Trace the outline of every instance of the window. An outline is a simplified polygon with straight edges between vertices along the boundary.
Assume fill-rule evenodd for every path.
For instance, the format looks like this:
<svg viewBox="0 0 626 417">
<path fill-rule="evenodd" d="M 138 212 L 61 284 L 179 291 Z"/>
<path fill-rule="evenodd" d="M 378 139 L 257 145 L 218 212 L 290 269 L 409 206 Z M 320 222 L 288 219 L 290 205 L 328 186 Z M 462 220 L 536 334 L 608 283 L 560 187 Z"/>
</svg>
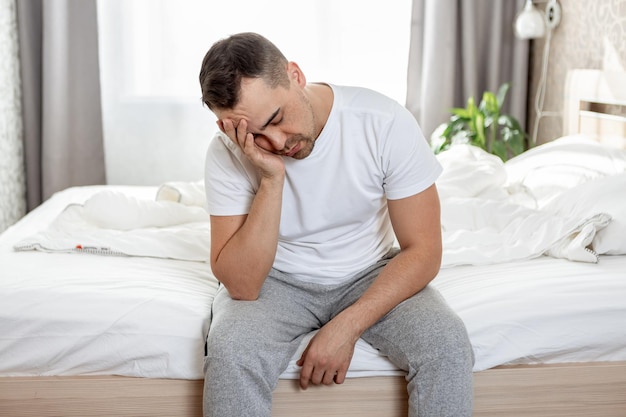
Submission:
<svg viewBox="0 0 626 417">
<path fill-rule="evenodd" d="M 100 40 L 100 59 L 108 182 L 118 184 L 154 184 L 177 180 L 196 180 L 202 178 L 204 151 L 216 129 L 212 113 L 201 105 L 198 76 L 201 60 L 212 43 L 229 34 L 246 31 L 258 32 L 274 42 L 289 59 L 298 63 L 309 81 L 325 81 L 337 84 L 358 85 L 375 89 L 403 103 L 406 95 L 406 72 L 408 60 L 411 0 L 400 0 L 389 2 L 366 0 L 239 0 L 220 1 L 194 0 L 100 0 L 98 4 Z"/>
</svg>

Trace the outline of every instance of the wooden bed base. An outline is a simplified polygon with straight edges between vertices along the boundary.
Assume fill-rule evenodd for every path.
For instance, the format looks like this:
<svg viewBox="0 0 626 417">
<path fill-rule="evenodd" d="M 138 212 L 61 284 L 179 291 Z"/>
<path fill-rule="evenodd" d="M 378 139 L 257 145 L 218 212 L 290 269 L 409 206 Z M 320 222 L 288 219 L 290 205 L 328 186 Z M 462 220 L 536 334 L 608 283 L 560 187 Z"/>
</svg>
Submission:
<svg viewBox="0 0 626 417">
<path fill-rule="evenodd" d="M 526 416 L 559 417 L 586 417 L 591 416 L 626 417 L 626 361 L 574 364 L 503 366 L 475 373 L 475 416 L 521 417 Z M 202 381 L 155 379 L 103 376 L 79 377 L 20 377 L 0 378 L 0 416 L 22 417 L 27 416 L 63 416 L 192 417 L 201 417 Z M 293 380 L 281 380 L 275 392 L 273 417 L 310 416 L 398 417 L 407 415 L 407 396 L 403 377 L 372 377 L 349 379 L 342 385 L 312 387 L 302 392 Z"/>
</svg>

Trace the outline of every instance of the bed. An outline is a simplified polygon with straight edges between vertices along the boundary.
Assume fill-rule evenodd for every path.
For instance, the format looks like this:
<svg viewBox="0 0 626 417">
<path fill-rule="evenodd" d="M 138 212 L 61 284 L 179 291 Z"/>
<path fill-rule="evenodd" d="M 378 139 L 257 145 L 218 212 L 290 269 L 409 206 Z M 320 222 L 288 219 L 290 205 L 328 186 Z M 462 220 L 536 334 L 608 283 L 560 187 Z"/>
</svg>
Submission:
<svg viewBox="0 0 626 417">
<path fill-rule="evenodd" d="M 461 146 L 440 156 L 445 171 L 438 184 L 441 193 L 445 265 L 433 283 L 465 322 L 476 354 L 474 416 L 626 416 L 626 210 L 623 204 L 626 179 L 626 74 L 577 69 L 568 75 L 565 101 L 564 137 L 533 149 L 505 164 L 474 148 Z M 218 284 L 208 266 L 208 227 L 199 184 L 168 183 L 158 187 L 108 186 L 75 187 L 56 194 L 0 236 L 0 416 L 201 416 L 203 339 L 210 324 L 210 304 Z M 293 361 L 282 376 L 273 398 L 273 416 L 406 416 L 406 386 L 401 372 L 361 340 L 344 385 L 313 387 L 301 392 L 296 383 L 297 368 Z"/>
</svg>

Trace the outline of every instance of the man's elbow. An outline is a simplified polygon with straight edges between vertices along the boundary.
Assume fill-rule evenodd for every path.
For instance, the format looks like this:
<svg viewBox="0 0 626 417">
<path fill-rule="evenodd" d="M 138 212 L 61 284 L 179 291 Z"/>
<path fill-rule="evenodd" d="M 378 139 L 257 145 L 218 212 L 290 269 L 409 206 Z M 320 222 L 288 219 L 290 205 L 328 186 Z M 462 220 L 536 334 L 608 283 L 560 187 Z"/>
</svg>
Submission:
<svg viewBox="0 0 626 417">
<path fill-rule="evenodd" d="M 253 301 L 257 300 L 260 294 L 261 286 L 254 285 L 253 283 L 246 282 L 246 283 L 239 281 L 234 282 L 226 280 L 221 279 L 217 276 L 218 280 L 222 283 L 228 292 L 231 299 L 239 301 Z"/>
<path fill-rule="evenodd" d="M 233 300 L 240 301 L 255 301 L 258 299 L 260 292 L 258 291 L 245 291 L 247 290 L 241 291 L 232 291 L 227 287 L 230 296 Z"/>
<path fill-rule="evenodd" d="M 217 279 L 226 289 L 233 300 L 244 301 L 253 301 L 258 299 L 265 278 L 254 278 L 249 274 L 238 272 L 233 273 L 227 269 L 222 268 L 222 265 L 213 262 L 211 266 L 213 274 Z M 242 279 L 242 277 L 247 277 L 247 279 Z"/>
<path fill-rule="evenodd" d="M 262 285 L 251 281 L 243 281 L 239 279 L 232 280 L 218 274 L 214 275 L 226 289 L 233 300 L 242 301 L 254 301 L 258 299 Z"/>
<path fill-rule="evenodd" d="M 437 276 L 440 270 L 442 263 L 442 251 L 441 247 L 437 247 L 431 254 L 429 265 L 429 272 L 431 276 L 431 281 Z"/>
<path fill-rule="evenodd" d="M 442 262 L 442 249 L 440 245 L 432 245 L 426 248 L 417 246 L 413 248 L 408 248 L 411 252 L 413 261 L 415 266 L 419 271 L 422 280 L 426 285 L 436 278 L 440 270 Z"/>
</svg>

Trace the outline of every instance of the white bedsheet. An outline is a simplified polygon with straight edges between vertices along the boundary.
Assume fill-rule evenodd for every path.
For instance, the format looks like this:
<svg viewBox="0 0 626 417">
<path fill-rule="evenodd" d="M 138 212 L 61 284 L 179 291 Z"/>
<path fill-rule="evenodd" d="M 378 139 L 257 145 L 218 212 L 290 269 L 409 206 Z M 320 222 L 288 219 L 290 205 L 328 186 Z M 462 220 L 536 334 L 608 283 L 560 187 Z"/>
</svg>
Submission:
<svg viewBox="0 0 626 417">
<path fill-rule="evenodd" d="M 505 364 L 538 364 L 597 361 L 622 361 L 626 359 L 626 256 L 601 256 L 599 263 L 576 263 L 561 259 L 542 257 L 531 260 L 480 266 L 463 266 L 442 270 L 432 284 L 436 287 L 465 323 L 475 354 L 474 372 Z M 377 358 L 372 349 L 367 356 L 358 351 L 354 358 L 364 370 L 354 374 L 360 376 L 397 374 L 386 359 Z M 283 377 L 298 378 L 298 368 L 293 359 Z"/>
<path fill-rule="evenodd" d="M 6 376 L 114 374 L 118 375 L 193 379 L 201 377 L 205 334 L 209 324 L 210 305 L 218 284 L 206 263 L 139 257 L 113 257 L 67 253 L 15 252 L 12 247 L 17 241 L 45 229 L 69 203 L 82 201 L 105 187 L 85 187 L 68 189 L 54 196 L 0 236 L 0 376 Z M 112 187 L 122 192 L 144 198 L 153 198 L 157 187 Z"/>
<path fill-rule="evenodd" d="M 80 187 L 61 192 L 0 236 L 0 376 L 116 374 L 130 376 L 195 379 L 201 378 L 204 338 L 210 322 L 210 304 L 218 285 L 206 262 L 126 256 L 111 257 L 65 253 L 15 252 L 12 245 L 45 230 L 69 203 L 82 202 L 106 188 L 142 198 L 153 200 L 157 187 Z M 623 329 L 626 314 L 626 256 L 602 256 L 597 264 L 588 264 L 541 256 L 535 259 L 481 266 L 461 266 L 443 269 L 433 283 L 466 323 L 476 355 L 475 371 L 507 363 L 543 363 L 612 360 L 626 360 L 626 333 Z M 363 341 L 359 341 L 348 377 L 401 374 L 391 363 Z M 298 378 L 297 353 L 281 378 Z"/>
<path fill-rule="evenodd" d="M 476 267 L 465 266 L 442 270 L 433 283 L 463 320 L 467 327 L 476 357 L 474 370 L 479 371 L 503 364 L 521 364 L 626 360 L 626 256 L 601 256 L 597 264 L 574 262 L 546 257 L 525 261 Z"/>
<path fill-rule="evenodd" d="M 120 237 L 114 236 L 114 241 L 129 249 L 127 256 L 100 256 L 109 252 L 120 255 L 120 251 L 96 251 L 74 250 L 76 236 L 89 238 L 89 233 L 71 234 L 57 249 L 49 248 L 45 251 L 14 251 L 13 246 L 19 242 L 28 242 L 32 237 L 45 235 L 54 221 L 67 221 L 60 213 L 66 213 L 68 204 L 74 210 L 95 195 L 111 191 L 147 201 L 155 198 L 156 187 L 108 187 L 94 186 L 71 188 L 59 193 L 0 236 L 0 376 L 105 375 L 111 374 L 137 377 L 198 379 L 202 378 L 204 342 L 210 321 L 210 306 L 218 284 L 206 262 L 142 257 Z M 350 376 L 376 375 L 382 372 L 387 375 L 401 374 L 390 362 L 365 342 L 359 341 Z M 156 256 L 163 248 L 147 248 Z M 283 377 L 293 377 L 287 371 Z M 108 227 L 122 228 L 117 224 Z"/>
<path fill-rule="evenodd" d="M 48 248 L 44 251 L 13 251 L 14 244 L 32 241 L 33 236 L 48 238 L 49 224 L 56 222 L 65 222 L 68 205 L 74 211 L 95 195 L 111 191 L 147 201 L 154 199 L 157 187 L 108 187 L 95 186 L 71 188 L 58 193 L 0 236 L 0 376 L 115 375 L 155 378 L 201 379 L 204 342 L 210 321 L 210 307 L 218 284 L 206 262 L 158 258 L 163 248 L 147 248 L 151 256 L 140 256 L 126 241 L 133 233 L 124 238 L 113 236 L 113 242 L 131 250 L 124 256 L 100 256 L 104 254 L 124 254 L 119 250 L 95 251 L 75 250 L 75 237 L 90 238 L 89 233 L 67 234 L 57 248 Z M 349 376 L 390 375 L 402 374 L 390 362 L 365 342 L 359 341 Z M 47 243 L 57 243 L 57 235 Z M 121 228 L 118 221 L 112 230 Z M 287 371 L 283 377 L 293 377 Z M 96 242 L 87 245 L 102 246 Z M 199 229 L 206 232 L 204 224 Z"/>
</svg>

